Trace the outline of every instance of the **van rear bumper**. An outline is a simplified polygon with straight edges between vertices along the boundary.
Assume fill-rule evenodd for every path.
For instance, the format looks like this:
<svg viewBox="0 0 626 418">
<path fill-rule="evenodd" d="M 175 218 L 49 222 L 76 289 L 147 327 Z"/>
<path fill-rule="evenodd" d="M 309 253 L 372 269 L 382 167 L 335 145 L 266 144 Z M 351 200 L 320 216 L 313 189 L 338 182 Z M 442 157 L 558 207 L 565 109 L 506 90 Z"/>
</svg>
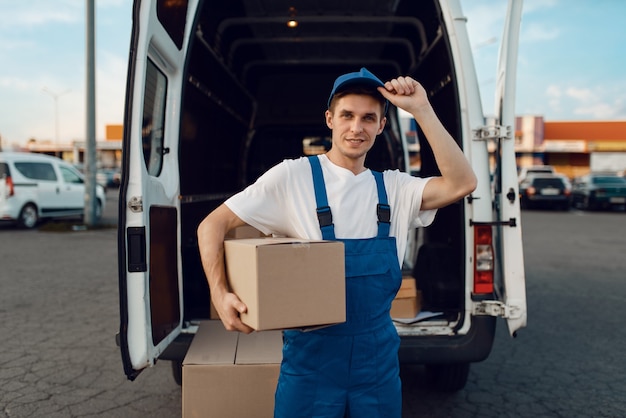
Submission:
<svg viewBox="0 0 626 418">
<path fill-rule="evenodd" d="M 434 337 L 416 336 L 408 336 L 402 337 L 399 352 L 400 363 L 415 364 L 437 364 L 479 362 L 485 360 L 491 351 L 495 337 L 496 317 L 481 316 L 472 318 L 472 325 L 467 335 L 457 336 L 438 336 Z M 182 362 L 194 336 L 192 333 L 182 333 L 175 339 L 161 355 L 159 359 Z"/>
<path fill-rule="evenodd" d="M 489 316 L 472 317 L 472 324 L 468 333 L 464 335 L 454 336 L 404 336 L 401 340 L 399 352 L 399 359 L 401 363 L 412 364 L 435 364 L 479 362 L 485 360 L 491 352 L 495 335 L 496 318 Z"/>
</svg>

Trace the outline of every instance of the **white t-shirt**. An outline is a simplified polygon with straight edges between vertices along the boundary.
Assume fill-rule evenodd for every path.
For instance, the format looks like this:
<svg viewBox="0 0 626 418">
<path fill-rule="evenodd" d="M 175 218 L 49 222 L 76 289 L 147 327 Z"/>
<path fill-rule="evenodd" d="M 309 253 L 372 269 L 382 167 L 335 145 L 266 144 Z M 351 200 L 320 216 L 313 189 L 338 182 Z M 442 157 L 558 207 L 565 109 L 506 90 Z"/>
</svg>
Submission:
<svg viewBox="0 0 626 418">
<path fill-rule="evenodd" d="M 303 157 L 295 160 L 285 160 L 269 170 L 254 183 L 241 192 L 228 199 L 225 203 L 240 219 L 264 233 L 304 239 L 323 239 L 316 212 L 317 206 L 315 196 L 311 166 L 307 158 Z M 371 238 L 377 235 L 377 212 L 378 196 L 375 178 L 369 169 L 355 176 L 350 170 L 335 165 L 323 154 L 318 157 L 321 164 L 330 208 L 332 213 L 336 239 L 361 238 Z M 428 226 L 433 220 L 437 210 L 421 210 L 422 196 L 425 185 L 430 179 L 418 178 L 397 170 L 388 170 L 383 173 L 385 186 L 391 211 L 390 235 L 396 237 L 399 263 L 402 264 L 409 230 L 414 228 Z"/>
</svg>

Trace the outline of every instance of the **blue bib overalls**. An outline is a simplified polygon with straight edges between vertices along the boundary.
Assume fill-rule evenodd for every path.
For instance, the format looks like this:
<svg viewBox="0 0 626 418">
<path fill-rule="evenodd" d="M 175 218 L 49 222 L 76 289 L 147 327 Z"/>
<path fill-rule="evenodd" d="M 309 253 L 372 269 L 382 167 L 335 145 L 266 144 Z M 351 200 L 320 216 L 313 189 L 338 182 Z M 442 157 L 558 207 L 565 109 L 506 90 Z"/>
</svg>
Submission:
<svg viewBox="0 0 626 418">
<path fill-rule="evenodd" d="M 391 303 L 401 285 L 401 273 L 398 262 L 395 238 L 389 236 L 390 214 L 382 173 L 372 171 L 376 179 L 379 201 L 377 208 L 378 218 L 378 236 L 367 239 L 341 239 L 345 247 L 346 293 L 346 323 L 306 332 L 292 330 L 284 331 L 283 359 L 275 400 L 275 418 L 316 417 L 354 418 L 401 417 L 401 389 L 398 360 L 399 337 L 389 315 Z M 310 160 L 312 166 L 318 216 L 324 239 L 335 240 L 333 224 L 320 163 L 316 156 Z"/>
</svg>

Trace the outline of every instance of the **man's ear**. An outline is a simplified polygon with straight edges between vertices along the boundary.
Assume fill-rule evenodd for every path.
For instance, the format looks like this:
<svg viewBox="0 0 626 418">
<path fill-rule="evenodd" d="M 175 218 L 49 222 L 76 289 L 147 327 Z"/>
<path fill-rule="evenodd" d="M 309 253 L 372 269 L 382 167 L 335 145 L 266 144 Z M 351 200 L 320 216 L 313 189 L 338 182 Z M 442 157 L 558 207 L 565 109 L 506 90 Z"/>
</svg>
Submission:
<svg viewBox="0 0 626 418">
<path fill-rule="evenodd" d="M 383 131 L 387 120 L 385 116 L 384 115 L 380 122 L 379 131 L 378 129 L 377 135 L 381 134 Z"/>
<path fill-rule="evenodd" d="M 333 129 L 332 124 L 332 113 L 330 110 L 326 110 L 325 114 L 325 118 L 326 124 L 329 129 Z"/>
</svg>

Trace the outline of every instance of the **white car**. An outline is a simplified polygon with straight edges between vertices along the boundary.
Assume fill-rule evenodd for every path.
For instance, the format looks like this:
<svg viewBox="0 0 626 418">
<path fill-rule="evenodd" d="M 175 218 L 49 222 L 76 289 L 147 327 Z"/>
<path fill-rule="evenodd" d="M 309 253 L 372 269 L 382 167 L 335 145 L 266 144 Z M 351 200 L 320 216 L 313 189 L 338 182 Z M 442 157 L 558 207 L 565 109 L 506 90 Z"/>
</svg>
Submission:
<svg viewBox="0 0 626 418">
<path fill-rule="evenodd" d="M 0 221 L 16 223 L 23 228 L 34 228 L 43 219 L 83 215 L 85 204 L 85 181 L 83 175 L 71 165 L 58 158 L 40 154 L 16 152 L 0 152 Z M 104 209 L 106 200 L 104 189 L 97 184 L 96 191 L 96 219 L 100 218 Z"/>
<path fill-rule="evenodd" d="M 521 183 L 529 177 L 533 175 L 556 175 L 556 171 L 555 171 L 554 167 L 547 165 L 535 165 L 537 166 L 521 167 L 518 178 L 519 183 Z"/>
</svg>

